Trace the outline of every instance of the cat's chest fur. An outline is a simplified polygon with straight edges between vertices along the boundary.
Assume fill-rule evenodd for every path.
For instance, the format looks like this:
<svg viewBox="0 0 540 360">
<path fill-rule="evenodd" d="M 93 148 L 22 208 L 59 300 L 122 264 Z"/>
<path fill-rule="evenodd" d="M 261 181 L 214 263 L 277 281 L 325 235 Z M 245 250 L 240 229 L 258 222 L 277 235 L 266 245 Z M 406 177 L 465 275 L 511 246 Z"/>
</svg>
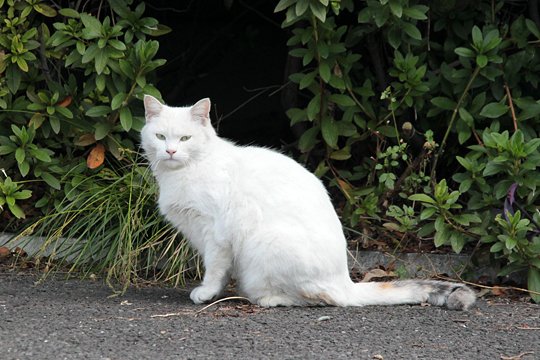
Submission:
<svg viewBox="0 0 540 360">
<path fill-rule="evenodd" d="M 166 173 L 158 177 L 160 192 L 158 203 L 160 212 L 191 241 L 196 248 L 201 249 L 208 238 L 217 239 L 225 237 L 222 223 L 224 218 L 221 214 L 226 211 L 229 188 L 227 178 L 227 174 L 215 167 L 211 170 L 200 163 L 199 166 Z"/>
</svg>

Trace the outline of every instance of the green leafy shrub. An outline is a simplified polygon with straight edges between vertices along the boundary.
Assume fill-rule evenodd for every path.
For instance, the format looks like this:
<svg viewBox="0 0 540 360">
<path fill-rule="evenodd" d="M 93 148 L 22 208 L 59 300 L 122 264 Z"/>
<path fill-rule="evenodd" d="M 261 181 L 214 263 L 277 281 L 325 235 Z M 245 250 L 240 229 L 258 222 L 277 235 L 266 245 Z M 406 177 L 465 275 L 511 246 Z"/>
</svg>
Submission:
<svg viewBox="0 0 540 360">
<path fill-rule="evenodd" d="M 512 221 L 496 215 L 504 208 L 504 199 L 511 184 L 517 183 L 516 201 L 537 217 L 537 144 L 540 127 L 540 101 L 537 92 L 540 66 L 539 25 L 526 16 L 536 9 L 518 8 L 504 1 L 424 2 L 412 0 L 369 0 L 364 2 L 317 0 L 280 0 L 274 11 L 286 13 L 282 27 L 291 29 L 290 54 L 301 62 L 301 71 L 289 76 L 305 99 L 287 112 L 293 126 L 303 126 L 304 131 L 297 144 L 305 160 L 317 164 L 317 175 L 328 177 L 344 196 L 343 221 L 366 232 L 381 231 L 380 222 L 394 232 L 412 233 L 421 238 L 434 236 L 435 246 L 450 245 L 457 253 L 470 243 L 492 244 L 508 234 Z M 530 244 L 528 255 L 497 245 L 491 248 L 496 257 L 516 268 L 529 268 L 529 289 L 539 291 L 538 260 L 540 256 L 530 228 L 527 233 L 520 237 Z"/>
<path fill-rule="evenodd" d="M 112 0 L 107 3 L 96 1 L 75 4 L 66 0 L 64 8 L 38 0 L 1 0 L 0 6 L 0 165 L 20 188 L 32 193 L 32 197 L 21 198 L 19 207 L 10 206 L 4 209 L 18 218 L 28 215 L 32 218 L 55 208 L 71 190 L 72 175 L 71 169 L 78 166 L 84 158 L 88 162 L 83 174 L 91 176 L 105 167 L 107 158 L 123 159 L 122 148 L 135 148 L 138 133 L 144 122 L 139 99 L 144 94 L 152 94 L 159 97 L 159 93 L 151 83 L 155 70 L 166 61 L 154 58 L 158 49 L 158 42 L 147 37 L 165 33 L 169 30 L 152 18 L 144 17 L 145 3 L 134 6 L 133 1 Z M 17 229 L 22 225 L 6 214 L 10 220 L 6 228 Z"/>
</svg>

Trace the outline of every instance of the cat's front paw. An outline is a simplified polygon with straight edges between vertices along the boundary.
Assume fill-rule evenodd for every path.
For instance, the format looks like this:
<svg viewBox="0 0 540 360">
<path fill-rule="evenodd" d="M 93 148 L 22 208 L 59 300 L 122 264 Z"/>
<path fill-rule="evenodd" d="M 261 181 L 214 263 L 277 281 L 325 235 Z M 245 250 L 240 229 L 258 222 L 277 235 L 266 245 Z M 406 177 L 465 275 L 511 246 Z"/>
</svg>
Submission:
<svg viewBox="0 0 540 360">
<path fill-rule="evenodd" d="M 204 285 L 194 288 L 190 294 L 190 296 L 191 300 L 196 304 L 200 304 L 208 302 L 218 297 L 220 293 L 220 289 L 215 289 L 209 286 L 202 286 Z"/>
</svg>

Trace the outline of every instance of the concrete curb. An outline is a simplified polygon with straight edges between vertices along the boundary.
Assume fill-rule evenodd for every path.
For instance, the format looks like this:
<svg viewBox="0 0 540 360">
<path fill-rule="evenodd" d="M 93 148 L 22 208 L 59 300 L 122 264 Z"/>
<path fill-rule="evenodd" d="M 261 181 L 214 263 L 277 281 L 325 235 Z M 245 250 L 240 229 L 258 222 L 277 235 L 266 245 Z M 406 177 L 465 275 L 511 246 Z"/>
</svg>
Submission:
<svg viewBox="0 0 540 360">
<path fill-rule="evenodd" d="M 481 280 L 497 283 L 497 269 L 486 267 L 467 268 L 470 263 L 470 256 L 461 254 L 406 253 L 398 253 L 394 254 L 376 251 L 349 251 L 348 261 L 349 269 L 353 269 L 361 273 L 365 273 L 377 268 L 382 267 L 386 269 L 391 268 L 396 272 L 408 278 L 431 278 L 437 275 L 445 275 L 452 278 L 460 278 L 462 273 L 467 269 L 467 278 L 472 281 Z M 30 256 L 40 256 L 57 258 L 67 255 L 66 260 L 71 263 L 78 255 L 77 249 L 81 249 L 84 245 L 84 241 L 78 242 L 74 239 L 62 239 L 62 243 L 55 247 L 51 245 L 44 247 L 47 240 L 43 237 L 34 237 L 34 236 L 15 238 L 13 234 L 0 233 L 0 246 L 6 246 L 12 251 L 18 247 L 22 249 Z M 520 283 L 524 282 L 524 275 L 518 273 L 509 277 L 513 282 Z"/>
</svg>

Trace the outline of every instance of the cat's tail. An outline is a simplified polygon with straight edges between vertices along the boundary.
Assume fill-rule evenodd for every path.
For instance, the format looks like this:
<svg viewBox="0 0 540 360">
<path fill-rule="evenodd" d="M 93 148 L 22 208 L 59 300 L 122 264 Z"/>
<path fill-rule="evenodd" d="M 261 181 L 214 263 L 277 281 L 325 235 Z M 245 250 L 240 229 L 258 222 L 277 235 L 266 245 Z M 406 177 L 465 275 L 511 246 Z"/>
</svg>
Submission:
<svg viewBox="0 0 540 360">
<path fill-rule="evenodd" d="M 425 303 L 438 306 L 445 306 L 450 309 L 457 310 L 468 310 L 475 302 L 476 296 L 473 290 L 463 284 L 442 281 L 428 280 L 402 280 L 404 281 L 382 282 L 350 283 L 343 289 L 337 291 L 329 296 L 330 300 L 335 303 L 331 305 L 345 306 L 382 305 L 411 304 L 420 304 Z"/>
</svg>

